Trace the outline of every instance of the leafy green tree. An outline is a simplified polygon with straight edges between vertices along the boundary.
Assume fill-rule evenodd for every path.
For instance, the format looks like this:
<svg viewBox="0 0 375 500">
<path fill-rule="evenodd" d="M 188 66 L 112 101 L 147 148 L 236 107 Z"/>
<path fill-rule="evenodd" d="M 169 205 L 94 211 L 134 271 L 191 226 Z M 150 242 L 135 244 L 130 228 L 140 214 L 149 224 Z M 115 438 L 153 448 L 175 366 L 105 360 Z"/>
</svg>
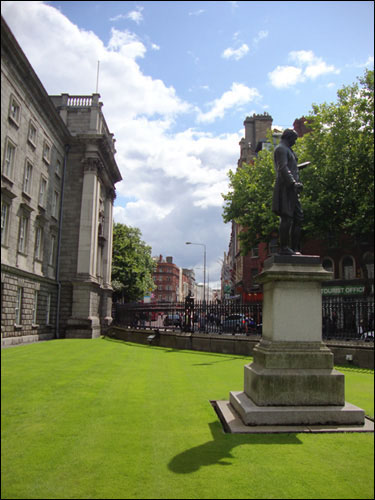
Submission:
<svg viewBox="0 0 375 500">
<path fill-rule="evenodd" d="M 249 253 L 250 249 L 262 241 L 268 242 L 271 238 L 278 225 L 278 218 L 271 212 L 273 186 L 275 178 L 273 162 L 273 147 L 269 150 L 262 150 L 255 159 L 253 163 L 245 164 L 235 172 L 229 170 L 230 187 L 230 191 L 222 196 L 225 202 L 223 216 L 224 222 L 234 221 L 242 227 L 240 237 L 242 253 L 244 254 Z M 269 136 L 270 144 L 273 139 Z"/>
<path fill-rule="evenodd" d="M 338 102 L 312 106 L 312 111 L 307 119 L 311 132 L 299 139 L 294 147 L 299 163 L 310 160 L 312 164 L 301 172 L 301 179 L 304 185 L 301 200 L 305 215 L 304 238 L 316 237 L 338 243 L 340 237 L 345 233 L 357 247 L 373 242 L 374 217 L 373 213 L 374 201 L 374 144 L 373 140 L 374 128 L 374 71 L 366 71 L 359 83 L 344 87 L 338 91 Z M 269 151 L 262 151 L 255 160 L 253 165 L 244 165 L 235 172 L 229 172 L 230 190 L 223 196 L 225 202 L 223 216 L 225 223 L 233 220 L 245 228 L 240 236 L 244 255 L 260 241 L 269 241 L 272 233 L 278 226 L 277 218 L 271 213 L 271 200 L 275 177 L 273 163 L 273 148 Z M 363 272 L 366 277 L 366 266 L 362 265 Z"/>
<path fill-rule="evenodd" d="M 151 256 L 151 247 L 145 244 L 141 239 L 141 233 L 139 229 L 127 226 L 120 223 L 115 223 L 113 227 L 113 247 L 112 270 L 112 286 L 116 295 L 121 298 L 124 302 L 129 302 L 137 300 L 141 298 L 148 292 L 154 289 L 153 274 L 155 264 Z"/>
<path fill-rule="evenodd" d="M 312 132 L 304 136 L 302 142 L 304 156 L 312 162 L 313 168 L 305 170 L 303 199 L 306 215 L 305 229 L 310 236 L 330 237 L 337 241 L 341 234 L 347 234 L 355 245 L 359 245 L 372 240 L 374 221 L 373 209 L 374 205 L 374 142 L 373 138 L 374 130 L 374 71 L 366 71 L 364 77 L 359 79 L 360 85 L 347 86 L 338 91 L 338 103 L 313 105 L 313 111 L 308 120 Z"/>
</svg>

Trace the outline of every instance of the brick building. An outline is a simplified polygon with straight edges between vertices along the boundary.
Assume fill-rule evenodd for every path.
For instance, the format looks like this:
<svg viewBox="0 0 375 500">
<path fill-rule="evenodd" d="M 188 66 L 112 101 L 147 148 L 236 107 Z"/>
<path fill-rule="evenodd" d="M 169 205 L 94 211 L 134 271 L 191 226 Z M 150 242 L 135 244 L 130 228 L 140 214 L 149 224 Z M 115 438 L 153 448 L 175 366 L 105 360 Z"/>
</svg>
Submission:
<svg viewBox="0 0 375 500">
<path fill-rule="evenodd" d="M 344 294 L 352 293 L 354 295 L 374 295 L 374 246 L 372 240 L 358 248 L 343 234 L 339 245 L 334 246 L 329 240 L 308 240 L 302 246 L 302 253 L 308 255 L 317 255 L 321 257 L 323 267 L 334 273 L 334 279 L 326 283 L 322 293 L 333 294 L 334 290 L 344 290 Z M 252 249 L 248 255 L 242 256 L 240 252 L 239 234 L 244 229 L 232 221 L 232 229 L 228 252 L 224 257 L 222 272 L 222 298 L 231 297 L 244 302 L 263 299 L 261 290 L 254 277 L 262 271 L 264 260 L 278 251 L 278 231 L 273 234 L 269 244 L 261 243 Z M 238 168 L 241 168 L 243 163 L 249 163 L 253 161 L 259 151 L 267 146 L 267 132 L 271 130 L 272 118 L 269 114 L 248 116 L 244 121 L 245 131 L 245 137 L 240 140 L 240 157 L 238 161 Z M 310 130 L 305 125 L 306 119 L 302 117 L 294 122 L 298 135 L 302 136 Z M 275 142 L 282 133 L 273 129 L 272 135 Z"/>
<path fill-rule="evenodd" d="M 255 282 L 254 278 L 262 269 L 264 260 L 271 254 L 277 252 L 277 234 L 275 234 L 269 245 L 262 243 L 257 247 L 253 249 L 251 253 L 245 256 L 241 255 L 241 249 L 239 235 L 243 228 L 233 221 L 231 235 L 228 252 L 224 257 L 225 263 L 222 270 L 222 297 L 230 297 L 245 301 L 259 299 L 259 285 Z M 262 114 L 255 114 L 250 117 L 246 117 L 244 122 L 245 132 L 245 137 L 239 142 L 240 148 L 240 156 L 238 161 L 237 168 L 241 168 L 243 163 L 252 163 L 256 157 L 257 153 L 267 146 L 268 140 L 267 135 L 272 129 L 272 117 L 267 113 Z M 272 134 L 275 141 L 280 134 L 277 130 L 273 130 Z"/>
<path fill-rule="evenodd" d="M 49 96 L 8 27 L 2 18 L 1 77 L 1 150 L 2 165 L 1 188 L 2 192 L 1 213 L 1 254 L 2 344 L 10 344 L 59 337 L 96 337 L 111 320 L 111 295 L 112 209 L 115 193 L 114 184 L 122 179 L 114 158 L 115 151 L 113 135 L 109 133 L 101 108 L 98 93 L 91 96 Z"/>
<path fill-rule="evenodd" d="M 179 292 L 180 288 L 180 269 L 177 265 L 173 263 L 173 257 L 169 256 L 164 260 L 162 254 L 156 260 L 156 267 L 153 276 L 156 287 L 153 293 L 153 297 L 152 302 L 176 302 L 180 300 L 180 296 Z"/>
</svg>

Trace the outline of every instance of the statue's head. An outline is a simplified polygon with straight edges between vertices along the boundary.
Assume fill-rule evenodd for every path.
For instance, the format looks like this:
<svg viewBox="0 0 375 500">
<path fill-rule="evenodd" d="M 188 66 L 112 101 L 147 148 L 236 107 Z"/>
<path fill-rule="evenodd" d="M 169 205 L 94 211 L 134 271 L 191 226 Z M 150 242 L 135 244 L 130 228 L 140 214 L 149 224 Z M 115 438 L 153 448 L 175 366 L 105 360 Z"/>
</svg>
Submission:
<svg viewBox="0 0 375 500">
<path fill-rule="evenodd" d="M 282 140 L 288 144 L 289 146 L 293 146 L 298 138 L 298 136 L 296 132 L 294 130 L 290 129 L 286 129 L 282 134 L 281 139 Z"/>
</svg>

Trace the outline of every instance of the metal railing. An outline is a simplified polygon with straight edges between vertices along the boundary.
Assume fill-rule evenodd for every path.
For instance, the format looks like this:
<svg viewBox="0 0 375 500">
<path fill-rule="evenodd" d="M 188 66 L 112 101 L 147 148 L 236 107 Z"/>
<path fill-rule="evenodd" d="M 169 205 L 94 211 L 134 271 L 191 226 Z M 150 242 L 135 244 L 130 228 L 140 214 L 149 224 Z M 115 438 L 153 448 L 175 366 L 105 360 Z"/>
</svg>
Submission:
<svg viewBox="0 0 375 500">
<path fill-rule="evenodd" d="M 195 333 L 258 336 L 262 335 L 262 302 L 246 303 L 221 302 L 217 301 L 211 302 L 186 301 L 177 303 L 127 304 L 113 303 L 113 325 L 131 328 L 165 331 L 183 331 Z M 357 340 L 374 341 L 374 297 L 362 298 L 323 297 L 322 306 L 322 339 L 327 340 Z"/>
</svg>

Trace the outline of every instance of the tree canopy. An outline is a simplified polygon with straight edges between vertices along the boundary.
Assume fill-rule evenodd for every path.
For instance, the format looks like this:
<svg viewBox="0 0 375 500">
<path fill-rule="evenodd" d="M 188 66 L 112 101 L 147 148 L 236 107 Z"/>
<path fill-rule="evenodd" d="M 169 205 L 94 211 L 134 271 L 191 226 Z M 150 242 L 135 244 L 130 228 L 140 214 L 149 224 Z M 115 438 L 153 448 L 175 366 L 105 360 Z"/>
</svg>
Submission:
<svg viewBox="0 0 375 500">
<path fill-rule="evenodd" d="M 301 179 L 304 185 L 301 200 L 305 215 L 304 232 L 305 238 L 318 237 L 324 239 L 329 235 L 331 240 L 345 234 L 349 236 L 355 245 L 372 241 L 374 224 L 373 208 L 374 204 L 374 144 L 373 140 L 374 128 L 374 71 L 366 71 L 358 83 L 343 87 L 337 94 L 338 98 L 336 103 L 312 105 L 312 110 L 306 118 L 310 132 L 299 139 L 293 149 L 297 153 L 299 163 L 308 161 L 312 164 L 301 172 Z M 269 241 L 273 231 L 277 230 L 278 221 L 271 211 L 271 201 L 275 176 L 273 164 L 273 145 L 270 137 L 271 149 L 261 151 L 253 164 L 244 165 L 235 172 L 229 171 L 230 191 L 222 196 L 225 202 L 223 216 L 225 223 L 233 220 L 245 228 L 240 236 L 243 253 L 248 253 L 251 248 L 261 241 Z"/>
<path fill-rule="evenodd" d="M 121 297 L 125 302 L 129 302 L 137 300 L 141 298 L 147 293 L 154 289 L 153 274 L 155 264 L 151 256 L 151 247 L 141 240 L 141 233 L 139 229 L 127 226 L 120 223 L 115 223 L 113 227 L 113 248 L 112 271 L 112 284 L 115 294 Z"/>
</svg>

